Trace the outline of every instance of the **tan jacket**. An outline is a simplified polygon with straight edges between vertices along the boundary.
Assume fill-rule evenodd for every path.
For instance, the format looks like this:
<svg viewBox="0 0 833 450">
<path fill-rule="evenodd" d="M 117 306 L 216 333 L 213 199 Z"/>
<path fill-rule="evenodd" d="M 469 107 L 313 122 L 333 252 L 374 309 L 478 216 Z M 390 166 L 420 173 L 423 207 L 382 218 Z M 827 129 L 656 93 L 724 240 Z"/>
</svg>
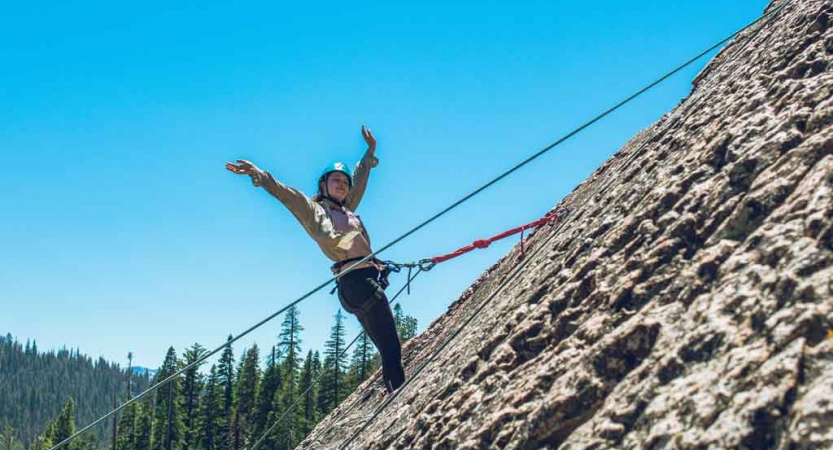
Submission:
<svg viewBox="0 0 833 450">
<path fill-rule="evenodd" d="M 252 181 L 255 186 L 261 186 L 285 205 L 301 224 L 309 235 L 313 238 L 327 257 L 336 262 L 351 258 L 367 256 L 372 253 L 369 236 L 359 216 L 354 214 L 365 192 L 369 177 L 370 169 L 378 165 L 378 158 L 367 152 L 356 165 L 353 174 L 353 183 L 342 209 L 329 201 L 314 202 L 301 192 L 278 181 L 268 171 L 260 171 L 252 175 Z M 366 262 L 356 268 L 369 267 L 377 267 L 372 263 Z M 348 263 L 344 268 L 352 265 Z"/>
</svg>

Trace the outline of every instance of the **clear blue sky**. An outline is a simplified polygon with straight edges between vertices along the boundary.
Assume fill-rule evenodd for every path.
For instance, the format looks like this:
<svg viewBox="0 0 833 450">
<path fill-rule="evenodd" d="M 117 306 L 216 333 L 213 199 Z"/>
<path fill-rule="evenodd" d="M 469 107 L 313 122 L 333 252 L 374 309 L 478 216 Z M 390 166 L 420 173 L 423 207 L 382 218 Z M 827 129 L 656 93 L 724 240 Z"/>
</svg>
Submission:
<svg viewBox="0 0 833 450">
<path fill-rule="evenodd" d="M 36 340 L 42 350 L 66 346 L 122 363 L 130 350 L 139 366 L 159 366 L 170 344 L 179 351 L 195 342 L 212 349 L 328 278 L 328 261 L 279 202 L 223 168 L 225 161 L 248 158 L 288 184 L 312 194 L 320 168 L 334 160 L 356 161 L 364 150 L 359 124 L 366 123 L 377 135 L 380 166 L 374 170 L 360 211 L 377 248 L 759 15 L 766 1 L 498 2 L 462 2 L 129 2 L 5 2 L 0 8 L 0 206 L 0 333 Z M 691 79 L 705 65 L 703 61 L 380 256 L 405 261 L 439 254 L 540 217 L 633 135 L 676 105 L 690 90 Z M 403 306 L 425 329 L 484 270 L 518 241 L 511 240 L 441 265 L 417 281 Z M 323 291 L 301 305 L 304 350 L 323 346 L 339 301 Z M 235 348 L 236 355 L 256 340 L 263 350 L 274 344 L 281 319 L 275 319 Z M 349 340 L 359 328 L 350 315 Z"/>
</svg>

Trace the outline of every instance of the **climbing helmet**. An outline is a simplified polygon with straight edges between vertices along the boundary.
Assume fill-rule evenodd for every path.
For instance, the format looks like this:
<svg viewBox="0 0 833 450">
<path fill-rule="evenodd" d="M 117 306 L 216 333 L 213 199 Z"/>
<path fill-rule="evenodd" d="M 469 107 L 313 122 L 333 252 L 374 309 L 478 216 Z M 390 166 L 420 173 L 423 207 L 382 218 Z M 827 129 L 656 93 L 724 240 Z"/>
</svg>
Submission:
<svg viewBox="0 0 833 450">
<path fill-rule="evenodd" d="M 352 189 L 352 176 L 348 170 L 346 165 L 341 162 L 336 162 L 329 165 L 323 170 L 321 175 L 318 181 L 326 181 L 329 175 L 334 172 L 340 172 L 346 175 L 348 180 L 349 185 Z"/>
</svg>

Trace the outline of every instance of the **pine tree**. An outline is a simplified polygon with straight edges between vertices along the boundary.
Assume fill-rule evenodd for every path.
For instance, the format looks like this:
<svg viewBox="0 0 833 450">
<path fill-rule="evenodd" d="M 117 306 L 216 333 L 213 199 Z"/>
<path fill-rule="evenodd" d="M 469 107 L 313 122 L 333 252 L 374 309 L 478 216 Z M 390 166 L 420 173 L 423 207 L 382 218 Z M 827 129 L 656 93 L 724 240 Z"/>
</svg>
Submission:
<svg viewBox="0 0 833 450">
<path fill-rule="evenodd" d="M 315 351 L 313 354 L 312 367 L 313 380 L 317 380 L 316 385 L 314 389 L 316 402 L 315 409 L 316 415 L 315 420 L 316 424 L 326 413 L 324 398 L 322 398 L 321 389 L 323 385 L 322 364 L 319 352 Z"/>
<path fill-rule="evenodd" d="M 76 432 L 75 423 L 75 404 L 73 398 L 70 397 L 58 417 L 47 428 L 46 434 L 38 438 L 35 444 L 36 447 L 47 449 L 59 444 L 70 437 Z M 80 436 L 61 447 L 68 450 L 88 450 L 93 447 L 93 437 L 82 438 Z"/>
<path fill-rule="evenodd" d="M 131 386 L 133 371 L 132 362 L 133 356 L 132 352 L 128 352 L 128 363 L 127 374 L 126 397 L 129 401 L 132 397 L 132 386 Z"/>
<path fill-rule="evenodd" d="M 335 323 L 331 330 L 330 336 L 325 345 L 325 358 L 323 368 L 324 372 L 319 389 L 319 403 L 322 413 L 326 414 L 336 407 L 346 395 L 347 389 L 345 375 L 346 371 L 347 359 L 345 352 L 345 338 L 344 318 L 340 308 L 335 315 Z"/>
<path fill-rule="evenodd" d="M 185 449 L 190 449 L 195 447 L 197 432 L 197 418 L 199 410 L 199 397 L 203 387 L 203 375 L 198 372 L 203 363 L 199 363 L 185 371 L 184 376 L 182 395 L 183 397 L 185 436 L 183 441 Z M 202 358 L 208 351 L 196 342 L 192 347 L 185 351 L 184 356 L 184 364 L 186 367 Z"/>
<path fill-rule="evenodd" d="M 125 408 L 119 419 L 117 436 L 116 441 L 116 450 L 138 450 L 136 446 L 136 432 L 137 404 L 133 403 Z M 131 385 L 132 379 L 132 360 L 133 356 L 132 352 L 128 352 L 128 365 L 126 377 L 127 379 L 125 397 L 126 401 L 130 401 L 132 397 Z"/>
<path fill-rule="evenodd" d="M 53 447 L 53 439 L 55 435 L 56 429 L 56 425 L 54 421 L 52 421 L 46 427 L 43 434 L 36 439 L 33 447 L 37 450 L 49 449 Z"/>
<path fill-rule="evenodd" d="M 136 446 L 135 435 L 137 412 L 137 404 L 135 403 L 126 407 L 119 419 L 118 432 L 116 447 L 117 450 L 141 450 Z"/>
<path fill-rule="evenodd" d="M 256 430 L 257 406 L 257 395 L 260 379 L 260 371 L 259 366 L 260 360 L 258 347 L 255 343 L 252 348 L 244 352 L 241 362 L 236 388 L 235 429 L 238 437 L 236 441 L 246 448 L 253 443 L 254 435 Z"/>
<path fill-rule="evenodd" d="M 223 450 L 228 450 L 233 449 L 233 442 L 232 427 L 234 399 L 234 382 L 235 378 L 233 349 L 231 343 L 233 338 L 229 334 L 228 343 L 221 355 L 218 370 L 218 382 L 222 390 L 222 407 L 220 410 L 219 431 L 217 438 L 218 449 Z"/>
<path fill-rule="evenodd" d="M 229 448 L 233 450 L 240 450 L 242 444 L 241 441 L 241 436 L 239 424 L 238 420 L 239 418 L 236 409 L 233 409 L 230 420 L 229 435 Z"/>
<path fill-rule="evenodd" d="M 394 313 L 394 321 L 400 340 L 403 344 L 412 338 L 416 336 L 417 330 L 417 319 L 409 315 L 405 315 L 400 304 L 396 304 L 393 309 Z"/>
<path fill-rule="evenodd" d="M 284 356 L 282 367 L 283 380 L 272 415 L 272 423 L 282 417 L 280 427 L 276 427 L 277 432 L 276 441 L 278 448 L 285 448 L 290 449 L 300 441 L 300 415 L 297 405 L 293 406 L 298 397 L 298 384 L 301 366 L 300 332 L 304 329 L 301 325 L 299 319 L 299 312 L 296 306 L 292 306 L 288 310 L 283 323 L 278 346 Z"/>
<path fill-rule="evenodd" d="M 297 381 L 290 381 L 286 371 L 284 371 L 284 382 L 280 391 L 268 420 L 269 424 L 275 424 L 280 421 L 271 433 L 275 443 L 275 448 L 279 450 L 292 449 L 300 440 L 300 415 L 298 405 L 294 405 L 298 397 Z"/>
<path fill-rule="evenodd" d="M 412 316 L 408 315 L 403 319 L 402 343 L 404 343 L 413 338 L 417 335 L 418 324 L 417 319 Z"/>
<path fill-rule="evenodd" d="M 153 442 L 153 421 L 152 417 L 153 411 L 153 401 L 148 401 L 137 407 L 137 416 L 136 421 L 137 425 L 135 438 L 135 450 L 146 450 L 152 448 Z"/>
<path fill-rule="evenodd" d="M 300 332 L 304 330 L 299 321 L 299 312 L 296 306 L 291 306 L 287 312 L 283 323 L 281 332 L 279 336 L 279 342 L 278 347 L 281 353 L 284 357 L 283 368 L 284 366 L 284 378 L 288 376 L 292 381 L 296 381 L 301 363 Z"/>
<path fill-rule="evenodd" d="M 305 361 L 299 385 L 299 391 L 303 393 L 302 406 L 302 419 L 300 423 L 302 437 L 306 437 L 312 430 L 318 419 L 316 397 L 317 392 L 314 383 L 315 379 L 313 354 L 310 350 Z"/>
<path fill-rule="evenodd" d="M 200 425 L 199 436 L 200 448 L 204 450 L 218 450 L 220 444 L 222 428 L 223 387 L 220 385 L 220 381 L 216 365 L 212 365 L 206 385 L 205 391 L 200 408 Z"/>
<path fill-rule="evenodd" d="M 313 379 L 317 379 L 320 373 L 321 373 L 322 367 L 320 355 L 318 351 L 316 350 L 313 354 L 312 368 L 313 372 Z"/>
<path fill-rule="evenodd" d="M 401 334 L 401 342 L 405 343 L 416 335 L 416 319 L 410 315 L 406 315 L 404 319 Z"/>
<path fill-rule="evenodd" d="M 185 428 L 183 423 L 181 381 L 178 377 L 157 389 L 157 401 L 154 412 L 155 429 L 159 431 L 154 440 L 153 450 L 177 450 L 181 448 L 185 432 Z M 156 376 L 157 382 L 164 380 L 176 373 L 179 367 L 179 362 L 174 348 L 170 346 L 162 366 Z"/>
<path fill-rule="evenodd" d="M 111 446 L 111 450 L 117 450 L 118 426 L 118 415 L 112 415 L 112 433 Z M 114 409 L 118 407 L 117 396 L 114 391 L 112 395 L 113 403 L 113 407 Z"/>
<path fill-rule="evenodd" d="M 257 397 L 256 439 L 260 438 L 272 424 L 269 420 L 277 397 L 281 390 L 282 382 L 282 374 L 281 365 L 277 363 L 280 355 L 277 349 L 273 346 L 267 367 L 266 367 Z M 263 448 L 274 448 L 274 443 L 271 436 L 267 436 L 263 443 Z"/>
<path fill-rule="evenodd" d="M 355 389 L 360 384 L 369 377 L 372 372 L 373 366 L 373 354 L 375 350 L 372 342 L 366 333 L 363 331 L 357 342 L 357 346 L 353 353 L 353 357 L 350 366 L 350 379 L 351 390 Z"/>
<path fill-rule="evenodd" d="M 14 440 L 14 428 L 7 425 L 4 430 L 4 434 L 1 436 L 4 447 L 5 450 L 13 450 Z M 28 347 L 28 341 L 27 344 Z"/>
<path fill-rule="evenodd" d="M 393 308 L 394 318 L 394 323 L 397 330 L 400 334 L 400 340 L 401 338 L 401 332 L 404 316 L 401 305 L 398 303 L 396 303 Z"/>
<path fill-rule="evenodd" d="M 54 435 L 52 436 L 52 440 L 55 445 L 59 444 L 74 434 L 76 430 L 75 427 L 74 418 L 75 412 L 74 401 L 71 397 L 65 405 L 55 423 Z M 68 448 L 75 448 L 71 444 Z"/>
</svg>

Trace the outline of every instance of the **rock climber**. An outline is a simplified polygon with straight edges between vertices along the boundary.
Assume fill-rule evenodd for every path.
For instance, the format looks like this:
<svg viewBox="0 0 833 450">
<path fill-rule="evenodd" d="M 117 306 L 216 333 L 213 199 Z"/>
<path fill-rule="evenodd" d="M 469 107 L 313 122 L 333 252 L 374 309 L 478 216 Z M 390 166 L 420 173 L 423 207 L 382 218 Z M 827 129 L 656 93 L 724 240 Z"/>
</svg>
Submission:
<svg viewBox="0 0 833 450">
<path fill-rule="evenodd" d="M 351 269 L 356 263 L 372 253 L 369 235 L 359 215 L 355 213 L 365 192 L 371 168 L 377 167 L 376 140 L 370 129 L 362 125 L 361 132 L 368 148 L 351 174 L 344 163 L 337 162 L 325 167 L 318 180 L 318 193 L 311 199 L 301 192 L 278 181 L 268 172 L 245 160 L 237 160 L 237 164 L 227 163 L 226 168 L 237 175 L 250 175 L 254 187 L 262 187 L 287 207 L 329 259 L 335 262 L 331 267 L 334 275 L 341 275 L 337 280 L 338 297 L 343 308 L 355 315 L 381 354 L 384 385 L 389 394 L 398 389 L 406 380 L 401 361 L 401 347 L 394 320 L 384 289 L 387 285 L 385 265 L 373 257 Z"/>
</svg>

